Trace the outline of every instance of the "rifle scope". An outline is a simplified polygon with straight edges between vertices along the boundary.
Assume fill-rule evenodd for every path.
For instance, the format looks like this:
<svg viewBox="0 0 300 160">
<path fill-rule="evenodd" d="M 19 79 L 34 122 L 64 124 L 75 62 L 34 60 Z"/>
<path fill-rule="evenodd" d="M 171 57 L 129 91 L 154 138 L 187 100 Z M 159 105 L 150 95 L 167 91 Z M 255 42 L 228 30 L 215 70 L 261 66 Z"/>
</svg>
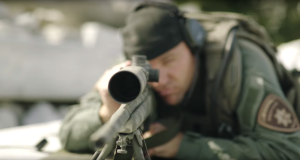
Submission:
<svg viewBox="0 0 300 160">
<path fill-rule="evenodd" d="M 128 103 L 136 99 L 144 90 L 147 84 L 147 82 L 158 82 L 159 78 L 159 74 L 158 70 L 152 69 L 151 69 L 150 65 L 146 63 L 146 56 L 136 55 L 132 57 L 132 66 L 125 67 L 113 75 L 109 82 L 108 87 L 109 92 L 113 99 L 114 98 L 117 102 L 122 103 Z"/>
</svg>

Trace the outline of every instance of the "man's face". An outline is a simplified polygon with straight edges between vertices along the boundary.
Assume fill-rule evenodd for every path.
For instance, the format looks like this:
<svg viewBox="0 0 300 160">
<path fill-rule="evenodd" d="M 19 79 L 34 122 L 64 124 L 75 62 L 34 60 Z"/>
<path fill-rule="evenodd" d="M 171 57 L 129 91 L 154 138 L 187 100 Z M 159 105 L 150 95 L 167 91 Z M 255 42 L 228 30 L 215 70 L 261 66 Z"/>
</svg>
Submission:
<svg viewBox="0 0 300 160">
<path fill-rule="evenodd" d="M 159 82 L 154 82 L 150 83 L 154 90 L 157 91 L 167 104 L 172 105 L 177 105 L 182 101 L 185 94 L 189 88 L 192 82 L 195 65 L 194 57 L 189 49 L 185 43 L 181 42 L 176 46 L 158 57 L 154 59 L 149 61 L 152 68 L 159 70 Z"/>
</svg>

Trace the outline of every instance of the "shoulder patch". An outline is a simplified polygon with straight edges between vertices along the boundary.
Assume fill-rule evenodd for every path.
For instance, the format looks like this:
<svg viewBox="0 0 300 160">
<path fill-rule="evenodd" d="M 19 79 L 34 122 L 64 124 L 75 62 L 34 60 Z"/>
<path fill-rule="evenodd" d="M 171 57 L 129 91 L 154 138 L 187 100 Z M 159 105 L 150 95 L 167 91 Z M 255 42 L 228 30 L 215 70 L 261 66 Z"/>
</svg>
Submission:
<svg viewBox="0 0 300 160">
<path fill-rule="evenodd" d="M 298 119 L 296 115 L 293 110 L 289 107 L 287 105 L 281 98 L 275 95 L 271 94 L 266 97 L 260 107 L 257 119 L 259 124 L 269 129 L 281 132 L 294 132 L 300 130 L 300 127 Z"/>
</svg>

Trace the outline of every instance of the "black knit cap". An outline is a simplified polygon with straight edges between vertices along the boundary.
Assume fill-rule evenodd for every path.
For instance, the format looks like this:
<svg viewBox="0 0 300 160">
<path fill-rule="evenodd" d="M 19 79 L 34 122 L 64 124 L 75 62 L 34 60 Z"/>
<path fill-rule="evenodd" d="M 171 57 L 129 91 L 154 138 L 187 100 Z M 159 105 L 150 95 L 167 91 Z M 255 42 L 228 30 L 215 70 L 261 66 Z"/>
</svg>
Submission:
<svg viewBox="0 0 300 160">
<path fill-rule="evenodd" d="M 127 59 L 131 59 L 131 55 L 146 55 L 148 60 L 153 59 L 166 52 L 180 43 L 183 39 L 181 35 L 180 26 L 175 13 L 170 10 L 162 8 L 151 6 L 146 6 L 146 7 L 130 13 L 127 19 L 126 24 L 122 31 L 123 41 L 123 50 L 125 54 Z"/>
</svg>

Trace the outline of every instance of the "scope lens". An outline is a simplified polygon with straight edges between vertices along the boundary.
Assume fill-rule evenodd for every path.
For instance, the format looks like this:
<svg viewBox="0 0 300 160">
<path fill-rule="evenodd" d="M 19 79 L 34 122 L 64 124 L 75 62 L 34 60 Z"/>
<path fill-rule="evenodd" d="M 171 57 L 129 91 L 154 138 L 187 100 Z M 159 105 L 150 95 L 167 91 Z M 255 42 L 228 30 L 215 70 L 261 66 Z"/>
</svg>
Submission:
<svg viewBox="0 0 300 160">
<path fill-rule="evenodd" d="M 112 97 L 117 101 L 122 103 L 126 103 L 131 101 L 135 99 L 139 94 L 141 89 L 141 86 L 139 81 L 135 74 L 132 74 L 134 73 L 123 71 L 125 72 L 120 72 L 114 75 L 111 79 L 109 83 L 109 91 Z"/>
</svg>

